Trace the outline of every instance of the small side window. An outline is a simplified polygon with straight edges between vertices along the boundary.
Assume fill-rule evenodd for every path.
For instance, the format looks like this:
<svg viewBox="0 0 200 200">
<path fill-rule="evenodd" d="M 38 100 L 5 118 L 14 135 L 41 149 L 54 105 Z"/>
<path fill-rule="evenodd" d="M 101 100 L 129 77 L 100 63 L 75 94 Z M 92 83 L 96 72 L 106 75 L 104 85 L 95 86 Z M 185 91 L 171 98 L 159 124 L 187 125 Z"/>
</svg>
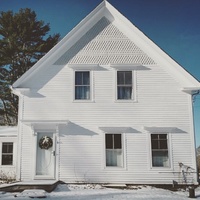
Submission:
<svg viewBox="0 0 200 200">
<path fill-rule="evenodd" d="M 2 144 L 2 163 L 0 164 L 5 165 L 13 165 L 13 143 L 7 142 L 3 143 Z"/>
<path fill-rule="evenodd" d="M 168 135 L 166 134 L 151 134 L 151 139 L 152 157 L 152 166 L 155 167 L 168 167 L 170 166 L 169 161 L 168 144 Z"/>
</svg>

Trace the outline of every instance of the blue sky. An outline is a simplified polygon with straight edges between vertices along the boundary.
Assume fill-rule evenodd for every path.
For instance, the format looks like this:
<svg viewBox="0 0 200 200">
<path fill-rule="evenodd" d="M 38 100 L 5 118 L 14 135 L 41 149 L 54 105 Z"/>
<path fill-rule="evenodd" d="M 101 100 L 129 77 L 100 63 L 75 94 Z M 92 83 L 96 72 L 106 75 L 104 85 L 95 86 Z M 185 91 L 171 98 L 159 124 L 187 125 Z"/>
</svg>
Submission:
<svg viewBox="0 0 200 200">
<path fill-rule="evenodd" d="M 200 21 L 199 23 L 200 15 L 200 0 L 107 0 L 116 8 L 135 25 L 160 47 L 175 60 L 196 78 L 200 81 Z M 21 8 L 30 8 L 35 11 L 39 20 L 43 20 L 46 23 L 50 23 L 51 30 L 50 34 L 60 33 L 62 38 L 63 37 L 103 0 L 0 0 L 0 11 L 12 10 L 16 12 Z M 195 124 L 196 134 L 196 142 L 198 147 L 200 144 L 200 95 L 196 97 L 194 105 Z"/>
</svg>

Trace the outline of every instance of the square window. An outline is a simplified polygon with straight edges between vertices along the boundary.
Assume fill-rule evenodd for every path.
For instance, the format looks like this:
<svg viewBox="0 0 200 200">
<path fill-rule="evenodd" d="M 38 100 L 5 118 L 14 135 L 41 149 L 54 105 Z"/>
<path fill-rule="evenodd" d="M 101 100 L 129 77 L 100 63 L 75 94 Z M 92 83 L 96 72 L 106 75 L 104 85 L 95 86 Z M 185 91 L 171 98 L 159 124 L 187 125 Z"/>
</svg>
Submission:
<svg viewBox="0 0 200 200">
<path fill-rule="evenodd" d="M 121 134 L 107 134 L 105 135 L 106 151 L 106 166 L 113 166 L 122 167 L 123 165 L 122 145 L 122 139 Z"/>
<path fill-rule="evenodd" d="M 90 98 L 90 72 L 88 71 L 76 71 L 75 74 L 75 100 L 89 100 Z"/>
<path fill-rule="evenodd" d="M 2 143 L 2 165 L 13 165 L 13 143 Z"/>
<path fill-rule="evenodd" d="M 151 134 L 151 142 L 152 160 L 152 166 L 155 167 L 169 167 L 169 163 L 168 146 L 168 139 L 167 134 Z"/>
<path fill-rule="evenodd" d="M 120 100 L 128 100 L 133 99 L 133 94 L 132 94 L 133 89 L 132 72 L 133 71 L 117 71 L 117 99 Z"/>
</svg>

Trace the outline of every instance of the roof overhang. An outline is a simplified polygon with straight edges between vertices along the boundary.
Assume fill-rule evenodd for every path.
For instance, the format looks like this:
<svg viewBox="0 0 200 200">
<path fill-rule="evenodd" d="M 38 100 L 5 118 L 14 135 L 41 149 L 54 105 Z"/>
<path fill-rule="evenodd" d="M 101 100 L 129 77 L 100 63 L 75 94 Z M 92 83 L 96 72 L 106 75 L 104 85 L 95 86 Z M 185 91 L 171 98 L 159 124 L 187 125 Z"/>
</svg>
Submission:
<svg viewBox="0 0 200 200">
<path fill-rule="evenodd" d="M 22 123 L 26 125 L 31 127 L 31 129 L 35 131 L 39 130 L 43 130 L 48 131 L 48 130 L 55 131 L 58 129 L 59 125 L 67 125 L 69 122 L 69 120 L 21 120 Z"/>
<path fill-rule="evenodd" d="M 186 132 L 176 127 L 144 127 L 144 131 L 145 130 L 150 133 L 186 133 Z"/>
<path fill-rule="evenodd" d="M 18 96 L 23 95 L 31 90 L 29 89 L 31 88 L 17 88 L 10 86 L 10 88 L 13 94 L 17 95 Z"/>
<path fill-rule="evenodd" d="M 126 133 L 140 133 L 138 130 L 134 129 L 131 127 L 99 127 L 99 129 L 103 131 L 105 133 L 111 133 L 115 134 Z"/>
<path fill-rule="evenodd" d="M 195 95 L 195 94 L 199 94 L 200 90 L 200 87 L 185 87 L 181 90 L 183 91 L 190 94 Z"/>
</svg>

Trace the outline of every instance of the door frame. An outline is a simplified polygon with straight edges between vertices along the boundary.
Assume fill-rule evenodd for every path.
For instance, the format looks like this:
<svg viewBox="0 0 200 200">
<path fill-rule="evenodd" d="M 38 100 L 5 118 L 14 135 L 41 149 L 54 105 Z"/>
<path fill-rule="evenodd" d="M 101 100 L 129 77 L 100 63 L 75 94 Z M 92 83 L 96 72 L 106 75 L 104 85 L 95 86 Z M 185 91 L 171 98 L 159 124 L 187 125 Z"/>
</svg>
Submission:
<svg viewBox="0 0 200 200">
<path fill-rule="evenodd" d="M 32 173 L 33 171 L 33 180 L 53 180 L 57 179 L 57 156 L 58 158 L 57 149 L 57 132 L 54 130 L 38 130 L 34 132 L 33 141 L 33 160 L 32 164 L 33 168 Z M 37 175 L 36 174 L 37 157 L 38 138 L 38 133 L 52 133 L 53 135 L 53 151 L 55 152 L 54 161 L 54 169 L 53 176 Z"/>
</svg>

